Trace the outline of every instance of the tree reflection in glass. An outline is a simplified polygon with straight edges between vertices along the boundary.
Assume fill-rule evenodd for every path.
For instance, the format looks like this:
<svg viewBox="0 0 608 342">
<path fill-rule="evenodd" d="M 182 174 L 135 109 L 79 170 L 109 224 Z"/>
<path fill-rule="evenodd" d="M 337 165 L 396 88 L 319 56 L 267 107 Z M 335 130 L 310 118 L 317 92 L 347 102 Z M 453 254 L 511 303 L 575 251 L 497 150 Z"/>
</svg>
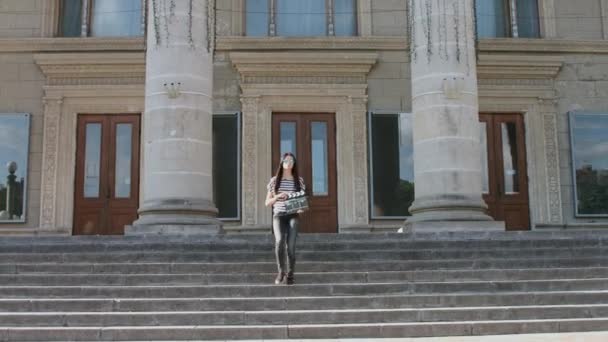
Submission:
<svg viewBox="0 0 608 342">
<path fill-rule="evenodd" d="M 572 145 L 572 158 L 573 162 L 576 197 L 576 214 L 582 216 L 608 216 L 608 114 L 573 113 L 570 116 L 570 122 Z"/>
</svg>

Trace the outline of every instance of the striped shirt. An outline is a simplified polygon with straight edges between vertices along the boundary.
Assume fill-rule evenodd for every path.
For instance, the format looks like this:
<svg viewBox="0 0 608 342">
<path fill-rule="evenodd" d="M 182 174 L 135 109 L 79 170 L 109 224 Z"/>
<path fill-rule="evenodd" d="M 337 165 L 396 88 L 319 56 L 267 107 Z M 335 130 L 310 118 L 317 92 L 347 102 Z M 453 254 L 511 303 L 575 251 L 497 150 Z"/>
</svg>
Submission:
<svg viewBox="0 0 608 342">
<path fill-rule="evenodd" d="M 300 186 L 300 191 L 296 193 L 296 187 L 295 183 L 293 179 L 282 179 L 279 184 L 278 193 L 282 193 L 283 192 L 288 193 L 288 198 L 291 198 L 301 196 L 305 194 L 305 185 L 302 177 L 299 178 Z M 278 199 L 273 206 L 273 214 L 279 214 L 286 211 L 284 201 L 283 199 Z M 273 195 L 276 195 L 275 190 L 276 177 L 272 177 L 270 181 L 267 186 L 267 190 Z"/>
</svg>

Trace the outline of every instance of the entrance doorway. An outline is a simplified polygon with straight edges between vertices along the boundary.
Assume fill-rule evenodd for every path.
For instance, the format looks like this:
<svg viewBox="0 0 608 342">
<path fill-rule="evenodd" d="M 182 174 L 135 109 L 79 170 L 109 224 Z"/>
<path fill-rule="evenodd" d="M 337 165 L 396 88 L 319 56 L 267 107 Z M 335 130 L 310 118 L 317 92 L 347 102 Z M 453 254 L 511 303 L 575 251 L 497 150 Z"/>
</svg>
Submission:
<svg viewBox="0 0 608 342">
<path fill-rule="evenodd" d="M 273 113 L 272 120 L 272 169 L 274 173 L 283 153 L 290 152 L 295 154 L 300 175 L 305 181 L 309 200 L 310 210 L 300 216 L 300 233 L 336 233 L 338 228 L 337 217 L 337 191 L 336 168 L 335 123 L 335 114 L 317 114 Z"/>
<path fill-rule="evenodd" d="M 130 225 L 137 217 L 137 211 L 139 204 L 139 165 L 140 119 L 139 115 L 79 115 L 77 122 L 76 185 L 75 183 L 74 235 L 124 235 L 124 225 Z"/>
<path fill-rule="evenodd" d="M 505 222 L 506 230 L 530 230 L 528 183 L 526 159 L 525 136 L 523 116 L 519 114 L 480 114 L 481 130 L 482 155 L 483 197 L 489 208 L 489 213 L 494 219 Z"/>
</svg>

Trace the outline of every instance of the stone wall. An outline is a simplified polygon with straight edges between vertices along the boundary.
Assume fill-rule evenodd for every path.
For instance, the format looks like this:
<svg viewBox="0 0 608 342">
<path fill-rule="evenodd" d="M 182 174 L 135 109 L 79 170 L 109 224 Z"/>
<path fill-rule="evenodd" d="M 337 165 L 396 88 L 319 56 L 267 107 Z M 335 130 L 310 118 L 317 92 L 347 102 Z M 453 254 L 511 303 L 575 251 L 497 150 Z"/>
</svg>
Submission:
<svg viewBox="0 0 608 342">
<path fill-rule="evenodd" d="M 50 0 L 4 0 L 0 2 L 0 38 L 11 37 L 9 38 L 20 37 L 41 37 L 42 7 L 43 1 L 52 1 Z"/>
<path fill-rule="evenodd" d="M 406 0 L 372 0 L 371 3 L 372 35 L 379 36 L 405 36 L 407 32 L 407 11 Z"/>
<path fill-rule="evenodd" d="M 378 62 L 368 76 L 368 92 L 369 98 L 368 107 L 370 111 L 404 111 L 409 112 L 411 109 L 411 92 L 410 69 L 408 51 L 380 51 Z"/>
<path fill-rule="evenodd" d="M 583 39 L 587 40 L 602 39 L 606 39 L 603 32 L 603 25 L 605 25 L 606 17 L 605 11 L 608 11 L 608 3 L 604 0 L 579 0 L 575 1 L 569 0 L 554 0 L 555 14 L 556 38 L 569 39 Z"/>
</svg>

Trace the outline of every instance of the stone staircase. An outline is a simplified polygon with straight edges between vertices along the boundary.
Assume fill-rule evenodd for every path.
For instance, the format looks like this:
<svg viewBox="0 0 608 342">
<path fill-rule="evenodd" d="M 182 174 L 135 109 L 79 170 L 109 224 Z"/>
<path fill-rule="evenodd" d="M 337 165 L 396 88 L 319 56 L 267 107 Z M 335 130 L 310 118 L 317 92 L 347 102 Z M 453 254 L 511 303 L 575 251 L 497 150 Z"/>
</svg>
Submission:
<svg viewBox="0 0 608 342">
<path fill-rule="evenodd" d="M 404 337 L 568 332 L 608 330 L 608 232 L 582 231 L 505 233 L 301 235 L 298 242 L 296 286 L 276 286 L 272 284 L 275 274 L 271 235 L 234 235 L 207 237 L 23 237 L 0 238 L 0 341 L 131 341 L 235 339 Z"/>
</svg>

